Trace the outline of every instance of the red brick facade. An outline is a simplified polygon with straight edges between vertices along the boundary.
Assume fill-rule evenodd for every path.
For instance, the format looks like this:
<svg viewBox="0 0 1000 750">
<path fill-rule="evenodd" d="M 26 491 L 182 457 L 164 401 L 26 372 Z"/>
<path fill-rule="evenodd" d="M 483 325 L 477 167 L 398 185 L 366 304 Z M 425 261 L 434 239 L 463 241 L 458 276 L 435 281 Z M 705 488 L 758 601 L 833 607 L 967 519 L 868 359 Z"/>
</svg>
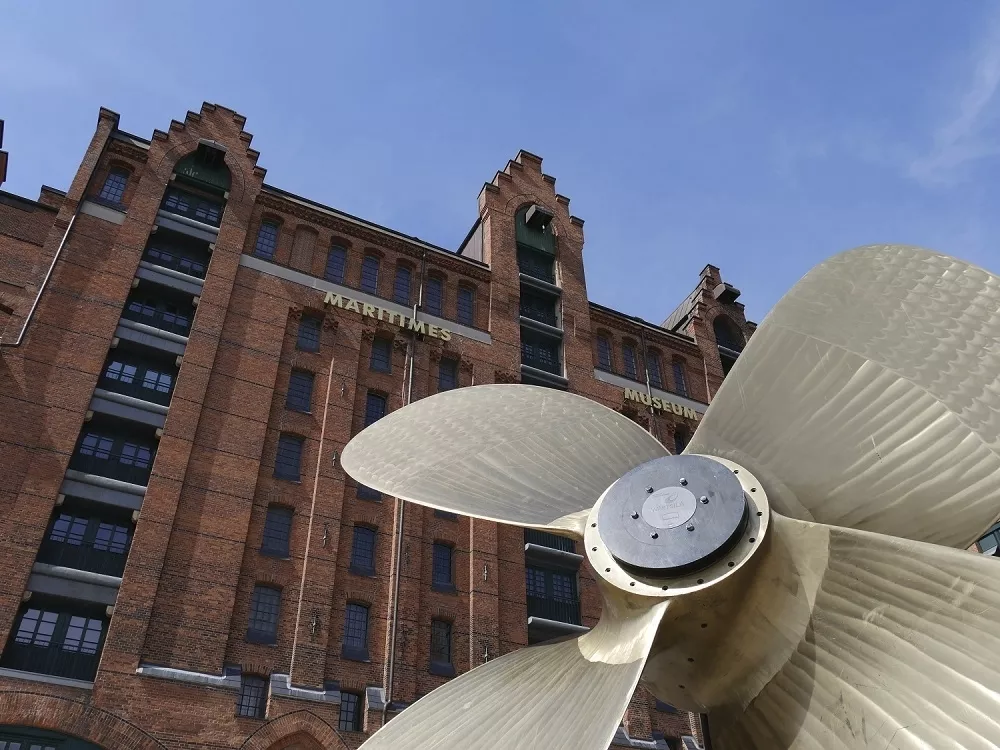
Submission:
<svg viewBox="0 0 1000 750">
<path fill-rule="evenodd" d="M 583 261 L 584 229 L 536 156 L 521 151 L 479 194 L 479 220 L 459 255 L 267 186 L 240 114 L 209 104 L 146 141 L 119 131 L 117 114 L 102 109 L 94 137 L 66 194 L 45 187 L 37 201 L 0 194 L 0 548 L 0 724 L 60 732 L 109 748 L 357 748 L 387 715 L 450 679 L 430 664 L 432 619 L 451 626 L 451 661 L 457 674 L 529 643 L 524 530 L 363 497 L 336 460 L 350 438 L 364 427 L 369 392 L 383 396 L 389 411 L 439 390 L 443 368 L 454 368 L 458 386 L 548 377 L 522 367 L 523 300 L 532 294 L 518 268 L 519 212 L 532 205 L 544 210 L 554 252 L 559 371 L 550 382 L 629 414 L 673 450 L 697 425 L 679 406 L 704 409 L 725 375 L 713 324 L 723 314 L 741 342 L 753 332 L 732 292 L 724 294 L 718 269 L 708 265 L 668 330 L 588 302 Z M 194 314 L 186 333 L 152 339 L 164 368 L 179 364 L 166 405 L 144 414 L 166 414 L 162 425 L 130 423 L 134 398 L 101 399 L 115 352 L 152 352 L 148 326 L 122 316 L 129 301 L 162 293 Z M 54 518 L 73 504 L 81 486 L 91 514 L 114 492 L 118 508 L 137 508 L 123 573 L 81 577 L 40 553 L 58 536 Z M 98 665 L 93 675 L 18 661 L 49 651 L 25 623 L 32 608 L 57 610 L 84 585 L 92 622 L 102 621 Z M 216 237 L 211 220 L 177 219 L 165 204 L 165 189 L 187 184 L 174 173 L 182 158 L 203 151 L 224 162 L 230 179 Z M 151 442 L 156 454 L 146 481 L 104 482 L 79 462 L 93 425 Z M 683 735 L 698 735 L 697 718 L 667 710 L 639 688 L 618 736 L 674 748 Z M 420 288 L 426 290 L 417 317 L 452 332 L 448 340 L 432 335 L 413 337 L 393 322 L 323 303 L 327 290 L 412 312 Z M 207 270 L 194 293 L 162 288 L 163 280 L 189 285 L 197 273 L 163 273 L 148 249 L 167 236 L 204 246 Z M 254 587 L 262 584 L 281 593 L 274 642 L 247 637 Z M 344 656 L 345 614 L 349 603 L 368 606 L 367 661 Z M 260 553 L 269 507 L 291 511 L 287 555 Z M 576 575 L 582 626 L 593 626 L 601 614 L 597 590 L 585 560 Z M 266 703 L 263 717 L 237 716 L 241 679 L 263 677 Z M 375 530 L 373 576 L 351 569 L 355 526 Z M 301 445 L 298 481 L 274 477 L 282 435 Z M 312 374 L 311 407 L 306 411 L 285 408 L 292 372 Z M 434 585 L 433 544 L 453 550 L 454 590 Z M 676 402 L 674 410 L 624 398 L 626 388 L 647 394 L 647 360 L 653 388 Z M 338 729 L 344 693 L 361 696 L 358 731 Z M 258 257 L 258 231 L 263 221 L 278 225 L 273 257 Z M 325 281 L 332 247 L 346 250 L 342 283 Z M 318 351 L 300 346 L 300 327 L 318 318 Z M 378 258 L 377 289 L 363 293 L 363 262 Z M 135 447 L 114 445 L 115 458 L 135 474 Z M 101 198 L 112 170 L 125 181 L 121 197 Z M 399 267 L 409 270 L 409 299 L 395 303 Z M 388 372 L 370 367 L 375 347 L 389 352 Z M 55 637 L 75 644 L 72 623 L 55 626 Z M 430 279 L 441 288 L 441 311 L 433 316 Z M 51 265 L 52 272 L 29 322 L 24 324 Z M 156 313 L 177 326 L 172 306 Z"/>
</svg>

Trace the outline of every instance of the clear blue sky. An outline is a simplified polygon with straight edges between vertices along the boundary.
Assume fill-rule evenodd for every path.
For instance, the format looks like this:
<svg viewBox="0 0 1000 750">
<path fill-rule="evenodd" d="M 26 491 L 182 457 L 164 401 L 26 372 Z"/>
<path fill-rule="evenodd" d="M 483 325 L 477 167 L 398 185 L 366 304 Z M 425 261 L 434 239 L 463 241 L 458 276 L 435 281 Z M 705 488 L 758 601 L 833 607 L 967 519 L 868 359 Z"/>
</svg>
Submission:
<svg viewBox="0 0 1000 750">
<path fill-rule="evenodd" d="M 1000 4 L 980 2 L 724 2 L 434 2 L 183 2 L 5 2 L 0 10 L 0 117 L 7 120 L 5 147 L 12 155 L 6 189 L 35 198 L 40 183 L 65 188 L 91 135 L 101 104 L 122 113 L 121 127 L 144 137 L 210 100 L 243 112 L 270 183 L 454 250 L 476 218 L 478 190 L 522 148 L 539 154 L 585 224 L 587 276 L 591 299 L 658 323 L 693 285 L 702 266 L 711 261 L 741 290 L 751 318 L 759 320 L 794 280 L 825 256 L 863 243 L 898 242 L 925 245 L 1000 271 L 996 239 L 1000 224 Z"/>
</svg>

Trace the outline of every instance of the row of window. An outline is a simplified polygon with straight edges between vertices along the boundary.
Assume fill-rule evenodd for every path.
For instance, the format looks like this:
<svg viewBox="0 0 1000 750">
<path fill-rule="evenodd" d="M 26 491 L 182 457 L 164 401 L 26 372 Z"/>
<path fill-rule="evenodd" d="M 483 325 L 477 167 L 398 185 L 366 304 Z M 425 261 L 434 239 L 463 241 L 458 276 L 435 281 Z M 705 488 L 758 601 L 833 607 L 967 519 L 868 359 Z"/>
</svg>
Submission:
<svg viewBox="0 0 1000 750">
<path fill-rule="evenodd" d="M 432 275 L 425 279 L 421 308 L 430 315 L 444 316 L 444 279 Z M 272 262 L 276 254 L 279 231 L 278 223 L 263 221 L 259 228 L 254 252 L 255 256 Z M 415 303 L 412 274 L 410 266 L 398 264 L 393 281 L 392 300 L 407 307 Z M 324 275 L 325 280 L 341 285 L 345 284 L 347 249 L 334 243 L 329 250 Z M 366 254 L 362 262 L 360 290 L 378 296 L 381 270 L 381 259 L 376 255 Z M 475 325 L 475 289 L 466 285 L 460 285 L 457 294 L 456 319 L 459 323 L 471 326 Z"/>
<path fill-rule="evenodd" d="M 625 377 L 634 380 L 639 380 L 638 357 L 636 347 L 628 342 L 622 344 L 622 372 Z M 664 389 L 664 384 L 659 355 L 654 351 L 647 351 L 646 358 L 646 370 L 651 386 Z M 603 370 L 613 372 L 614 368 L 611 341 L 607 336 L 599 335 L 597 341 L 598 367 Z M 688 389 L 683 362 L 679 360 L 672 361 L 673 391 L 681 395 L 688 396 Z"/>
<path fill-rule="evenodd" d="M 261 719 L 265 718 L 268 689 L 268 680 L 262 677 L 251 675 L 244 675 L 241 679 L 240 692 L 237 700 L 236 711 L 236 716 Z M 338 721 L 338 731 L 354 732 L 362 730 L 362 717 L 361 713 L 364 703 L 362 694 L 347 691 L 340 691 L 341 699 Z"/>
</svg>

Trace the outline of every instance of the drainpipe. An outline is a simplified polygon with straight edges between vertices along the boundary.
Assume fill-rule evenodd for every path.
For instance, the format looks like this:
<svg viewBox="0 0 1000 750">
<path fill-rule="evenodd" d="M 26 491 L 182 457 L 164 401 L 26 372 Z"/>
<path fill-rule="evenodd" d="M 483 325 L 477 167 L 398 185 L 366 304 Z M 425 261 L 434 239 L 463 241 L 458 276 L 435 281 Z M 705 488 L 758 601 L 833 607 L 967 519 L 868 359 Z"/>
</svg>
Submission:
<svg viewBox="0 0 1000 750">
<path fill-rule="evenodd" d="M 405 501 L 396 498 L 396 524 L 394 544 L 394 556 L 390 637 L 386 688 L 382 712 L 382 724 L 385 725 L 388 707 L 392 699 L 395 655 L 398 625 L 399 582 L 402 556 Z M 411 333 L 407 351 L 406 383 L 403 396 L 404 406 L 411 403 L 416 345 L 416 331 Z M 416 322 L 419 309 L 422 304 L 423 289 L 426 270 L 426 251 L 421 255 L 421 265 L 418 286 L 418 297 L 413 307 L 412 318 Z"/>
<path fill-rule="evenodd" d="M 21 345 L 24 335 L 40 301 L 42 295 L 53 272 L 55 266 L 60 256 L 71 229 L 79 212 L 79 203 L 77 208 L 70 220 L 56 250 L 36 296 L 26 316 L 25 320 L 17 337 L 13 342 L 8 342 L 0 341 L 0 346 L 17 347 Z"/>
<path fill-rule="evenodd" d="M 328 370 L 328 379 L 315 469 L 307 534 L 307 540 L 302 569 L 296 616 L 295 638 L 290 659 L 289 674 L 289 683 L 291 684 L 297 650 L 296 646 L 298 641 L 304 594 L 306 583 L 307 570 L 309 562 L 316 503 L 327 421 L 332 385 L 332 378 L 334 370 L 335 353 L 331 358 Z"/>
<path fill-rule="evenodd" d="M 644 330 L 640 325 L 640 338 L 642 357 L 642 363 L 645 376 L 647 395 L 650 400 L 649 412 L 650 414 L 650 423 L 649 432 L 655 438 L 657 437 L 654 429 L 655 421 L 654 422 L 655 412 L 652 405 L 652 399 L 651 386 L 648 369 L 648 357 Z"/>
</svg>

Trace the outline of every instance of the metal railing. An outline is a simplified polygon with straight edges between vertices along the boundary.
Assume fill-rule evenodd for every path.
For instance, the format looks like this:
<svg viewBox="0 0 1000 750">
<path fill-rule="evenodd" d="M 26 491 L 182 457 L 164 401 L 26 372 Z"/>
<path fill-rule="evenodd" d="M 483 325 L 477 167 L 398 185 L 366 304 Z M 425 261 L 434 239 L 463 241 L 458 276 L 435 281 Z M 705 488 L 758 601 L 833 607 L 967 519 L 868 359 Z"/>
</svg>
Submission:
<svg viewBox="0 0 1000 750">
<path fill-rule="evenodd" d="M 98 383 L 98 387 L 108 391 L 136 398 L 145 401 L 167 406 L 170 402 L 174 381 L 171 373 L 170 387 L 166 390 L 160 390 L 163 386 L 158 379 L 155 385 L 150 381 L 149 385 L 145 385 L 144 371 L 138 371 L 133 377 L 132 382 L 126 382 L 119 378 L 111 378 L 102 376 Z"/>
<path fill-rule="evenodd" d="M 524 532 L 525 543 L 530 543 L 566 552 L 575 553 L 575 542 L 571 539 L 539 530 L 526 528 Z"/>
<path fill-rule="evenodd" d="M 541 280 L 551 284 L 555 284 L 554 271 L 554 262 L 550 259 L 544 259 L 533 251 L 529 251 L 518 249 L 517 258 L 519 272 L 527 276 Z"/>
<path fill-rule="evenodd" d="M 117 543 L 113 540 L 105 542 L 89 542 L 74 544 L 64 541 L 60 542 L 47 538 L 40 547 L 37 559 L 38 562 L 111 576 L 122 577 L 131 539 L 126 540 L 125 544 Z"/>
<path fill-rule="evenodd" d="M 578 600 L 568 600 L 527 596 L 527 613 L 529 617 L 539 617 L 551 620 L 577 625 L 581 625 L 580 604 Z"/>
<path fill-rule="evenodd" d="M 531 367 L 558 375 L 562 376 L 562 367 L 558 359 L 529 354 L 522 352 L 521 363 Z"/>
<path fill-rule="evenodd" d="M 520 315 L 524 317 L 544 323 L 554 327 L 558 327 L 557 317 L 554 309 L 548 309 L 536 305 L 526 304 L 522 301 L 520 305 Z"/>
<path fill-rule="evenodd" d="M 89 654 L 65 650 L 57 645 L 45 647 L 19 643 L 12 640 L 4 649 L 0 665 L 12 669 L 88 681 L 92 681 L 96 675 L 101 652 Z"/>
<path fill-rule="evenodd" d="M 128 319 L 170 332 L 185 336 L 189 333 L 191 316 L 186 314 L 168 312 L 138 303 L 129 303 L 122 312 L 122 318 Z"/>
<path fill-rule="evenodd" d="M 184 253 L 172 248 L 149 246 L 144 252 L 143 259 L 154 265 L 173 270 L 201 279 L 205 279 L 207 266 L 209 261 L 208 257 L 201 258 L 188 253 Z"/>
<path fill-rule="evenodd" d="M 210 200 L 190 192 L 171 187 L 167 190 L 160 210 L 189 218 L 201 223 L 216 227 L 220 227 L 223 208 L 221 203 Z"/>
<path fill-rule="evenodd" d="M 153 458 L 153 453 L 151 449 L 148 459 L 140 456 L 105 453 L 94 455 L 77 453 L 70 459 L 69 468 L 78 471 L 142 486 L 146 486 L 149 480 Z"/>
</svg>

